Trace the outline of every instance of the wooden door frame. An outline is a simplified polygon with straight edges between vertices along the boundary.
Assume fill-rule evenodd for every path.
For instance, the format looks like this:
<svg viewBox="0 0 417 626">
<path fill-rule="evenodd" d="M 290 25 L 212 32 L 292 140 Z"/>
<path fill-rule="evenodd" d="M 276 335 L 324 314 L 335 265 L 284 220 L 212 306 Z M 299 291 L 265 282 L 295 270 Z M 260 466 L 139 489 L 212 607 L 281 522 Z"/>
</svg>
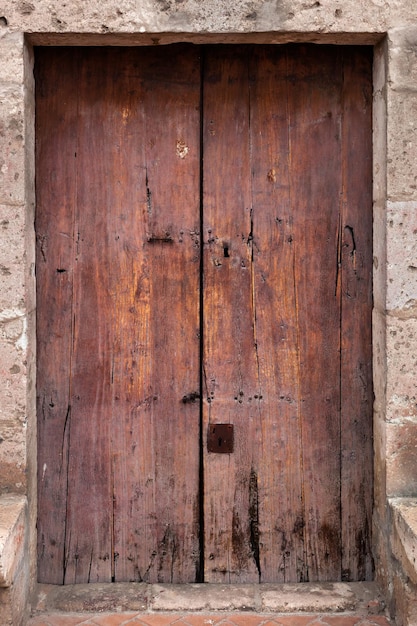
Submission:
<svg viewBox="0 0 417 626">
<path fill-rule="evenodd" d="M 166 33 L 160 39 L 165 43 L 183 42 L 191 40 L 196 43 L 235 43 L 239 42 L 250 43 L 271 43 L 279 45 L 285 43 L 294 42 L 294 37 L 286 34 L 277 37 L 275 34 L 224 36 L 184 36 Z M 70 38 L 65 37 L 65 45 L 96 45 L 105 46 L 109 44 L 114 45 L 155 45 L 157 37 L 135 35 L 124 38 L 116 35 L 109 38 L 104 38 L 98 35 L 88 35 L 82 36 L 78 35 Z M 295 42 L 317 43 L 342 45 L 346 44 L 363 45 L 373 45 L 380 40 L 380 35 L 336 36 L 327 37 L 316 37 L 302 36 Z M 60 36 L 42 35 L 36 35 L 27 39 L 31 45 L 51 45 L 61 44 Z M 377 114 L 374 118 L 374 153 L 377 147 L 381 153 L 383 138 L 381 142 L 381 112 L 376 110 Z M 381 175 L 374 177 L 374 191 L 380 183 Z M 377 58 L 378 68 L 382 66 L 383 60 L 381 52 Z M 381 376 L 381 371 L 379 367 L 374 372 L 374 379 Z M 36 463 L 33 458 L 30 458 L 31 469 L 33 473 Z M 380 51 L 383 46 L 377 46 Z M 378 479 L 376 472 L 374 480 Z M 379 485 L 376 491 L 380 491 Z M 36 491 L 32 488 L 32 494 Z M 32 520 L 37 518 L 35 514 Z M 379 291 L 382 286 L 378 285 Z"/>
</svg>

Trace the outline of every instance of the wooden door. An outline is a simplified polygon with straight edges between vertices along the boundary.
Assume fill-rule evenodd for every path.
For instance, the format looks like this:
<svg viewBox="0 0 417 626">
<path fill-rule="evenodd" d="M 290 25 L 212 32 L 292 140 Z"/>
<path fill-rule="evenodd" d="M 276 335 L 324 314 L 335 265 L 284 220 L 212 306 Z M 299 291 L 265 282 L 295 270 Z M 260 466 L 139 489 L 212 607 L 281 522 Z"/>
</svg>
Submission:
<svg viewBox="0 0 417 626">
<path fill-rule="evenodd" d="M 174 46 L 167 48 L 83 49 L 39 49 L 36 62 L 37 102 L 38 458 L 38 546 L 39 580 L 51 583 L 136 580 L 166 582 L 263 582 L 371 579 L 370 529 L 372 494 L 371 274 L 371 56 L 367 49 L 308 46 Z"/>
</svg>

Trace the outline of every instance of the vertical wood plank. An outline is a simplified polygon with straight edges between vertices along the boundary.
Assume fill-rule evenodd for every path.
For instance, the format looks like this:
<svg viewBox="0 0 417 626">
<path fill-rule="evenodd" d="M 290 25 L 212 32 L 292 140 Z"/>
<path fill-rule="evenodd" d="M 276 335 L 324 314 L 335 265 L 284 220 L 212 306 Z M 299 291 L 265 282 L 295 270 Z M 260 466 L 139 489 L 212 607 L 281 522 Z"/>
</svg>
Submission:
<svg viewBox="0 0 417 626">
<path fill-rule="evenodd" d="M 341 419 L 342 428 L 341 449 L 342 456 L 341 489 L 342 530 L 342 579 L 347 580 L 373 580 L 373 566 L 371 548 L 373 451 L 372 440 L 372 320 L 372 136 L 372 54 L 370 49 L 344 49 L 343 121 L 342 132 L 343 177 L 343 200 L 341 224 Z"/>
<path fill-rule="evenodd" d="M 288 91 L 289 155 L 291 206 L 294 218 L 294 232 L 292 244 L 294 251 L 296 318 L 298 339 L 300 423 L 302 446 L 305 560 L 305 580 L 339 580 L 341 573 L 340 482 L 340 299 L 336 282 L 337 277 L 339 214 L 341 184 L 340 139 L 340 98 L 342 74 L 339 55 L 324 47 L 314 48 L 302 46 L 288 49 Z"/>
<path fill-rule="evenodd" d="M 37 51 L 36 64 L 36 180 L 37 186 L 36 248 L 37 302 L 37 349 L 38 481 L 38 572 L 40 581 L 53 584 L 62 584 L 64 579 L 64 559 L 66 504 L 68 473 L 70 397 L 70 356 L 72 348 L 72 320 L 73 272 L 75 237 L 73 225 L 75 206 L 75 195 L 72 181 L 75 176 L 76 160 L 77 99 L 73 97 L 73 86 L 61 69 L 64 65 L 77 82 L 77 59 L 67 50 L 44 51 Z M 53 54 L 55 62 L 50 63 Z"/>
<path fill-rule="evenodd" d="M 252 262 L 254 321 L 256 336 L 260 398 L 257 402 L 261 427 L 261 438 L 258 445 L 256 470 L 258 476 L 260 565 L 262 582 L 298 581 L 305 579 L 304 530 L 304 516 L 302 480 L 302 445 L 299 367 L 295 270 L 294 216 L 297 210 L 297 199 L 291 196 L 290 176 L 287 72 L 287 48 L 273 47 L 255 47 L 252 52 L 249 68 L 250 84 L 250 134 L 252 181 Z"/>
<path fill-rule="evenodd" d="M 246 47 L 229 48 L 220 46 L 206 50 L 203 93 L 204 128 L 203 191 L 204 290 L 203 429 L 205 440 L 209 425 L 220 423 L 234 424 L 234 454 L 211 454 L 204 445 L 205 578 L 206 582 L 253 582 L 259 580 L 259 566 L 257 506 L 257 480 L 255 462 L 255 446 L 261 431 L 260 417 L 257 407 L 260 393 L 257 374 L 252 298 L 253 294 L 251 268 L 252 247 L 249 132 L 249 95 Z"/>
<path fill-rule="evenodd" d="M 116 579 L 174 583 L 195 581 L 200 567 L 199 542 L 199 380 L 200 164 L 200 65 L 198 48 L 190 46 L 171 47 L 169 64 L 163 48 L 136 52 L 135 73 L 139 78 L 135 100 L 129 108 L 121 145 L 126 145 L 119 171 L 130 170 L 131 184 L 126 185 L 126 197 L 121 206 L 129 204 L 128 194 L 135 188 L 132 219 L 118 227 L 124 248 L 131 238 L 132 224 L 137 224 L 137 244 L 133 245 L 129 257 L 142 256 L 140 264 L 135 260 L 135 274 L 126 305 L 121 308 L 136 320 L 129 333 L 121 317 L 116 324 L 119 334 L 118 361 L 115 365 L 115 378 L 122 389 L 115 395 L 130 406 L 115 426 L 116 440 L 114 461 L 115 483 L 115 550 L 118 555 L 115 565 Z M 129 461 L 122 452 L 127 449 L 132 457 Z"/>
<path fill-rule="evenodd" d="M 74 265 L 73 327 L 73 342 L 71 358 L 71 384 L 70 443 L 68 479 L 65 560 L 65 583 L 110 582 L 113 574 L 111 454 L 112 408 L 111 378 L 112 310 L 110 296 L 112 273 L 110 249 L 112 244 L 108 235 L 108 221 L 112 216 L 116 172 L 112 168 L 112 154 L 115 149 L 115 130 L 111 124 L 113 78 L 106 63 L 108 51 L 86 50 L 74 50 L 79 69 L 79 82 L 72 87 L 77 91 L 78 113 L 76 160 L 77 168 L 72 182 L 76 200 L 74 222 L 76 241 Z"/>
</svg>

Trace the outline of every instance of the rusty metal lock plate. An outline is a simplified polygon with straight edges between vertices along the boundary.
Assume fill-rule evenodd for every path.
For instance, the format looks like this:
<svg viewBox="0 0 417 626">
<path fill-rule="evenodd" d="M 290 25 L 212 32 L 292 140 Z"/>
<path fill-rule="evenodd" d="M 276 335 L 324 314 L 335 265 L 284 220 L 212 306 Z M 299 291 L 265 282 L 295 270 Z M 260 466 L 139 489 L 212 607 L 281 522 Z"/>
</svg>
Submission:
<svg viewBox="0 0 417 626">
<path fill-rule="evenodd" d="M 234 447 L 234 426 L 231 424 L 210 424 L 208 427 L 208 431 L 207 444 L 208 452 L 224 454 L 233 453 Z"/>
</svg>

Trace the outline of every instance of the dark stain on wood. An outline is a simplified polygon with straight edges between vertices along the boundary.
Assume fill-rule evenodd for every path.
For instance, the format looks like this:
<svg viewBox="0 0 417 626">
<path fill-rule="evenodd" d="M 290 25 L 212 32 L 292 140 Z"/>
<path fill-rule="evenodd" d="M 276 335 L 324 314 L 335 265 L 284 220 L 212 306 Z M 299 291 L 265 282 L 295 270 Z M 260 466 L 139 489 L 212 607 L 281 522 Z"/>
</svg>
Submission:
<svg viewBox="0 0 417 626">
<path fill-rule="evenodd" d="M 249 482 L 249 502 L 250 544 L 252 553 L 259 575 L 259 582 L 261 582 L 262 576 L 260 560 L 259 529 L 259 504 L 258 481 L 256 471 L 252 468 L 250 473 Z"/>
</svg>

